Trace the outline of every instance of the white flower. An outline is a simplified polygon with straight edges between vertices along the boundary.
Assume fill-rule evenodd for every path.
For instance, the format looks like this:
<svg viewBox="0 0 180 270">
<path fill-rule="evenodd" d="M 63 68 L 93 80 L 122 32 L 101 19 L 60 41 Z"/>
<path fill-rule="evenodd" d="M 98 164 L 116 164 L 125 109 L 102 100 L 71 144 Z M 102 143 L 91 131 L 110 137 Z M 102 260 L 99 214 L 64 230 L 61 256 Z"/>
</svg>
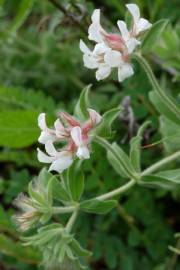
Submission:
<svg viewBox="0 0 180 270">
<path fill-rule="evenodd" d="M 47 127 L 45 116 L 45 113 L 41 113 L 38 118 L 38 125 L 42 131 L 41 132 L 40 136 L 38 140 L 40 143 L 45 144 L 47 141 L 52 140 L 50 141 L 54 142 L 58 140 L 61 140 L 67 137 L 67 133 L 64 127 L 58 118 L 54 123 L 55 129 L 51 129 Z"/>
<path fill-rule="evenodd" d="M 118 68 L 118 78 L 120 82 L 134 74 L 132 66 L 129 62 L 130 56 L 135 49 L 140 43 L 140 42 L 137 38 L 140 32 L 144 31 L 151 27 L 151 25 L 146 19 L 140 18 L 140 14 L 138 6 L 133 4 L 128 4 L 127 7 L 133 17 L 133 24 L 132 29 L 128 30 L 126 23 L 124 21 L 118 20 L 117 24 L 120 31 L 120 34 L 109 33 L 104 30 L 100 23 L 100 9 L 95 9 L 91 17 L 92 22 L 88 30 L 88 39 L 97 43 L 92 51 L 88 48 L 82 40 L 80 42 L 80 49 L 83 53 L 84 66 L 90 69 L 97 69 L 96 74 L 96 79 L 101 80 L 107 78 L 111 72 L 113 68 Z"/>
<path fill-rule="evenodd" d="M 72 153 L 70 151 L 66 151 L 66 150 L 58 152 L 55 148 L 52 142 L 53 141 L 48 141 L 45 145 L 46 152 L 49 154 L 47 155 L 38 148 L 38 159 L 40 162 L 47 163 L 52 163 L 49 169 L 49 171 L 56 171 L 60 173 L 69 167 L 70 167 L 73 161 Z"/>
<path fill-rule="evenodd" d="M 102 120 L 102 116 L 94 110 L 89 108 L 88 110 L 87 108 L 89 115 L 90 119 L 93 127 L 99 124 Z"/>
<path fill-rule="evenodd" d="M 87 138 L 84 139 L 83 137 L 82 130 L 81 128 L 77 126 L 77 127 L 72 128 L 71 132 L 71 136 L 74 142 L 77 147 L 77 150 L 76 155 L 81 159 L 89 159 L 90 157 L 89 148 L 88 150 L 87 143 Z"/>
<path fill-rule="evenodd" d="M 133 18 L 133 30 L 132 28 L 133 34 L 134 36 L 138 35 L 141 32 L 143 32 L 150 28 L 152 25 L 149 21 L 143 18 L 140 18 L 140 14 L 139 7 L 135 4 L 127 4 L 126 6 L 131 14 Z"/>
</svg>

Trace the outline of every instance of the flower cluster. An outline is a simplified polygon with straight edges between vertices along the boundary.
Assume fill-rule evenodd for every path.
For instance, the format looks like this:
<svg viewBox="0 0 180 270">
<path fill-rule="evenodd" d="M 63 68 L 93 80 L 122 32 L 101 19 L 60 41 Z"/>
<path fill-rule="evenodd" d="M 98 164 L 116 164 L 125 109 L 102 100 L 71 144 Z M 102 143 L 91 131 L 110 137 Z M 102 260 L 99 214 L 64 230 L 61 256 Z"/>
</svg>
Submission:
<svg viewBox="0 0 180 270">
<path fill-rule="evenodd" d="M 44 113 L 40 113 L 38 120 L 38 124 L 41 130 L 41 134 L 39 138 L 39 142 L 45 145 L 45 149 L 48 155 L 44 153 L 38 148 L 38 161 L 46 163 L 51 163 L 49 171 L 56 171 L 60 173 L 71 165 L 75 156 L 76 156 L 80 159 L 89 159 L 90 157 L 89 145 L 90 139 L 89 133 L 95 126 L 99 124 L 102 118 L 96 111 L 92 109 L 88 109 L 89 119 L 83 124 L 79 121 L 70 115 L 64 112 L 60 113 L 61 122 L 58 118 L 54 124 L 54 129 L 48 128 L 46 122 Z M 57 150 L 54 145 L 54 143 L 64 143 L 66 145 Z"/>
<path fill-rule="evenodd" d="M 92 17 L 92 23 L 89 27 L 88 31 L 89 37 L 88 35 L 89 40 L 95 41 L 96 44 L 92 52 L 81 39 L 80 44 L 80 49 L 84 54 L 83 58 L 85 66 L 90 69 L 97 69 L 96 74 L 96 79 L 101 80 L 109 76 L 113 68 L 118 68 L 118 78 L 120 82 L 134 74 L 133 68 L 129 61 L 129 57 L 131 53 L 135 50 L 136 46 L 140 44 L 140 40 L 138 38 L 140 34 L 151 27 L 151 23 L 150 23 L 145 19 L 140 17 L 140 12 L 138 6 L 134 4 L 127 4 L 126 6 L 131 14 L 132 16 L 133 22 L 130 30 L 129 31 L 126 24 L 123 20 L 118 20 L 117 24 L 121 34 L 115 34 L 106 32 L 103 28 L 100 23 L 100 10 L 98 9 L 94 10 Z"/>
</svg>

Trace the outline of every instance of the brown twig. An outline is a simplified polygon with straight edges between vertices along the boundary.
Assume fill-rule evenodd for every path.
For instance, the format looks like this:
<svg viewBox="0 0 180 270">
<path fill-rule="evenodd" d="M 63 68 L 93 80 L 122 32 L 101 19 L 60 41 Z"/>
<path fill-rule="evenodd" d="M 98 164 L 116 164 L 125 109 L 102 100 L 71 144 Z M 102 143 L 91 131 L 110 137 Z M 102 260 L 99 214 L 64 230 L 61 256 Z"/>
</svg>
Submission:
<svg viewBox="0 0 180 270">
<path fill-rule="evenodd" d="M 58 9 L 68 17 L 69 17 L 71 21 L 75 24 L 85 33 L 87 33 L 87 32 L 86 28 L 82 25 L 78 19 L 77 20 L 73 13 L 68 11 L 65 7 L 56 0 L 47 0 L 51 3 Z"/>
</svg>

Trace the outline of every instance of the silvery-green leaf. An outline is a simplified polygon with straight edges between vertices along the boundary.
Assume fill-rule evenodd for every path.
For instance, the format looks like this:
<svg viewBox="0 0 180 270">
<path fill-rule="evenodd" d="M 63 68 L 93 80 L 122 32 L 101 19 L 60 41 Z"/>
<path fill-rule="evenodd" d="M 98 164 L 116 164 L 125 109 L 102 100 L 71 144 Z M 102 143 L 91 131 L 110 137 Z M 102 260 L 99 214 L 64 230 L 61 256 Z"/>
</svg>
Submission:
<svg viewBox="0 0 180 270">
<path fill-rule="evenodd" d="M 80 206 L 82 210 L 88 213 L 103 214 L 105 214 L 112 210 L 113 208 L 117 206 L 117 201 L 115 200 L 102 201 L 95 199 L 91 199 L 93 200 L 89 200 L 82 202 Z"/>
<path fill-rule="evenodd" d="M 74 114 L 79 119 L 82 121 L 86 120 L 87 119 L 89 115 L 88 114 L 87 107 L 88 109 L 88 97 L 89 91 L 91 87 L 91 85 L 89 85 L 83 89 L 81 93 L 80 97 L 75 107 Z"/>
</svg>

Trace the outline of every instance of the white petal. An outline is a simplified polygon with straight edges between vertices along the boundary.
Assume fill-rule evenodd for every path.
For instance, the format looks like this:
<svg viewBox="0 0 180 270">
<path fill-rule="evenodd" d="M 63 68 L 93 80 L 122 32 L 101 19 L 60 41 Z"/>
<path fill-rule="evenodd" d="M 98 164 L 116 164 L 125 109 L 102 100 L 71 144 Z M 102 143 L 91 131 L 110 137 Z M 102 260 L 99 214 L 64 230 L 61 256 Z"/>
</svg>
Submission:
<svg viewBox="0 0 180 270">
<path fill-rule="evenodd" d="M 52 140 L 50 141 L 55 141 L 56 139 L 56 137 L 55 136 L 50 134 L 49 132 L 43 131 L 42 131 L 39 138 L 38 137 L 38 142 L 42 144 L 46 144 L 47 141 Z"/>
<path fill-rule="evenodd" d="M 140 18 L 140 14 L 139 7 L 135 4 L 127 4 L 126 6 L 133 17 L 135 25 L 137 23 Z"/>
<path fill-rule="evenodd" d="M 66 135 L 66 131 L 64 127 L 59 119 L 57 119 L 54 124 L 55 128 L 55 133 L 58 138 L 59 139 L 63 139 Z"/>
<path fill-rule="evenodd" d="M 80 40 L 80 50 L 85 54 L 91 54 L 91 51 L 90 50 L 82 40 Z"/>
<path fill-rule="evenodd" d="M 97 42 L 102 42 L 102 36 L 100 32 L 102 28 L 100 24 L 100 11 L 99 9 L 95 9 L 93 13 L 91 19 L 92 19 L 92 23 L 89 27 L 88 32 L 89 36 L 88 37 L 89 39 Z"/>
<path fill-rule="evenodd" d="M 141 18 L 136 25 L 136 28 L 137 34 L 150 28 L 152 25 L 153 24 L 149 23 L 149 21 L 143 18 Z"/>
<path fill-rule="evenodd" d="M 87 109 L 91 120 L 94 126 L 100 123 L 102 119 L 102 116 L 94 110 L 92 109 Z"/>
<path fill-rule="evenodd" d="M 72 157 L 71 155 L 63 154 L 61 156 L 61 157 L 54 161 L 51 165 L 49 169 L 49 171 L 56 171 L 60 173 L 62 172 L 69 167 L 70 167 L 73 161 Z M 66 151 L 61 152 L 63 153 L 64 152 Z"/>
<path fill-rule="evenodd" d="M 123 61 L 122 60 L 121 53 L 117 51 L 113 50 L 111 50 L 107 52 L 106 53 L 104 57 L 104 60 L 107 65 L 111 67 L 120 67 L 118 66 L 122 65 Z"/>
<path fill-rule="evenodd" d="M 112 50 L 103 43 L 99 43 L 94 47 L 93 54 L 94 55 L 98 56 L 103 54 L 108 51 L 110 50 Z"/>
<path fill-rule="evenodd" d="M 126 48 L 127 46 L 128 52 L 129 54 L 133 52 L 137 45 L 139 45 L 141 42 L 134 38 L 130 38 L 126 43 Z"/>
<path fill-rule="evenodd" d="M 80 146 L 82 147 L 78 147 L 78 149 L 76 153 L 77 156 L 81 159 L 89 159 L 90 157 L 89 149 L 85 146 Z"/>
<path fill-rule="evenodd" d="M 54 157 L 56 156 L 58 152 L 56 150 L 52 142 L 53 141 L 48 141 L 45 145 L 46 152 L 51 156 Z"/>
<path fill-rule="evenodd" d="M 45 113 L 41 113 L 38 117 L 38 125 L 40 128 L 40 129 L 44 130 L 48 129 L 46 123 L 45 117 Z"/>
<path fill-rule="evenodd" d="M 50 157 L 43 152 L 38 148 L 37 150 L 38 152 L 37 156 L 39 161 L 45 163 L 50 163 L 54 160 L 52 159 L 54 158 Z"/>
<path fill-rule="evenodd" d="M 93 56 L 94 55 L 89 56 L 91 55 L 84 54 L 83 58 L 84 64 L 84 66 L 90 69 L 94 69 L 98 67 L 99 65 L 97 61 Z"/>
<path fill-rule="evenodd" d="M 121 65 L 123 66 L 119 68 L 118 71 L 118 78 L 121 83 L 124 79 L 125 79 L 133 75 L 134 73 L 133 69 L 131 65 L 126 63 L 127 64 Z"/>
<path fill-rule="evenodd" d="M 110 75 L 111 71 L 111 67 L 110 67 L 106 65 L 100 65 L 97 71 L 96 72 L 96 78 L 98 81 L 104 79 Z"/>
<path fill-rule="evenodd" d="M 117 23 L 121 33 L 123 40 L 126 41 L 130 38 L 130 34 L 127 28 L 127 26 L 125 22 L 121 20 L 117 20 L 119 21 Z"/>
<path fill-rule="evenodd" d="M 76 145 L 77 146 L 81 146 L 83 143 L 82 135 L 82 131 L 80 127 L 77 126 L 73 128 L 72 127 L 71 134 L 72 139 Z"/>
</svg>

